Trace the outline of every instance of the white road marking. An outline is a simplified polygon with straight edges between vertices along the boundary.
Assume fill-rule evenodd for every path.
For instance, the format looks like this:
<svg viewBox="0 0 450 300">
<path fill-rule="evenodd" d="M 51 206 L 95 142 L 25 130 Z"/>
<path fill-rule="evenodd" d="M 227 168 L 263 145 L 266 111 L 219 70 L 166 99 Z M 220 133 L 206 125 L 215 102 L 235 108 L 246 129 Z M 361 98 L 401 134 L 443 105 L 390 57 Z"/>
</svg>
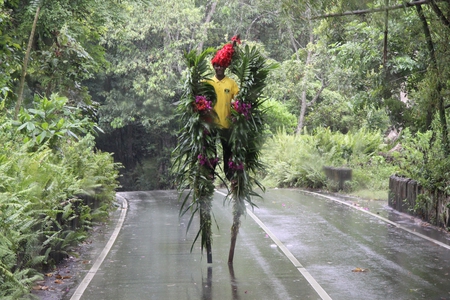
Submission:
<svg viewBox="0 0 450 300">
<path fill-rule="evenodd" d="M 70 299 L 71 300 L 79 300 L 82 296 L 87 287 L 97 272 L 102 263 L 109 252 L 117 237 L 122 227 L 128 208 L 128 204 L 125 198 L 121 196 L 116 194 L 116 196 L 122 198 L 122 209 L 121 214 L 117 223 L 115 229 L 107 243 L 89 271 L 84 278 Z"/>
<path fill-rule="evenodd" d="M 307 191 L 301 191 L 305 193 L 306 193 L 320 197 L 326 198 L 333 201 L 340 203 L 361 211 L 372 216 L 377 218 L 387 223 L 405 231 L 429 241 L 440 246 L 449 250 L 450 250 L 450 246 L 446 244 L 434 239 L 420 233 L 416 232 L 401 225 L 388 219 L 357 206 L 355 206 L 345 201 L 329 196 Z"/>
<path fill-rule="evenodd" d="M 302 265 L 296 258 L 287 248 L 270 230 L 251 210 L 247 208 L 247 214 L 251 216 L 252 218 L 266 233 L 280 249 L 298 270 L 302 275 L 309 283 L 319 296 L 324 300 L 333 300 L 320 285 L 306 269 Z M 216 190 L 216 192 L 226 197 L 226 194 L 222 192 Z"/>
<path fill-rule="evenodd" d="M 87 287 L 93 278 L 112 247 L 121 229 L 127 213 L 128 204 L 125 198 L 117 194 L 122 200 L 122 211 L 115 229 L 108 242 L 91 268 L 70 299 L 71 300 L 80 300 Z M 332 299 L 295 257 L 287 248 L 265 225 L 249 208 L 247 212 L 254 220 L 267 234 L 293 264 L 314 289 L 323 300 L 330 300 Z M 326 198 L 333 201 L 343 204 L 366 213 L 398 228 L 408 232 L 450 250 L 450 246 L 446 244 L 419 233 L 411 230 L 401 225 L 390 220 L 341 200 L 333 197 L 307 191 L 303 191 L 303 192 L 320 197 Z M 226 194 L 216 190 L 216 192 L 226 197 Z"/>
</svg>

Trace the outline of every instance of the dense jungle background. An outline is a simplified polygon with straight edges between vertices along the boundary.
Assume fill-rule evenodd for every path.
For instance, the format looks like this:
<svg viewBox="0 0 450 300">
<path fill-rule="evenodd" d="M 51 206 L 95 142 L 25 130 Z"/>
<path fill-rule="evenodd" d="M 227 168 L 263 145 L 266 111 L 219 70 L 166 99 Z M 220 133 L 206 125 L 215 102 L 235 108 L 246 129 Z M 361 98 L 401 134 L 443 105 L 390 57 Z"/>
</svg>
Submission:
<svg viewBox="0 0 450 300">
<path fill-rule="evenodd" d="M 144 0 L 140 1 L 112 0 L 0 0 L 0 299 L 16 299 L 27 296 L 34 281 L 42 277 L 41 273 L 68 255 L 71 246 L 83 240 L 94 222 L 106 218 L 114 202 L 116 190 L 145 190 L 174 188 L 171 171 L 171 154 L 177 142 L 177 134 L 181 126 L 175 112 L 186 75 L 185 53 L 195 49 L 218 48 L 239 33 L 244 44 L 256 46 L 269 62 L 279 66 L 271 72 L 265 92 L 266 120 L 266 140 L 261 160 L 268 168 L 258 176 L 266 187 L 299 187 L 336 191 L 336 183 L 328 180 L 323 171 L 324 166 L 352 168 L 354 177 L 344 186 L 344 192 L 372 199 L 388 199 L 388 178 L 395 174 L 417 180 L 423 190 L 412 212 L 435 205 L 438 197 L 443 208 L 432 223 L 448 225 L 450 167 L 447 117 L 450 103 L 450 1 L 426 0 L 408 1 L 392 0 L 311 1 L 307 0 L 209 0 Z"/>
</svg>

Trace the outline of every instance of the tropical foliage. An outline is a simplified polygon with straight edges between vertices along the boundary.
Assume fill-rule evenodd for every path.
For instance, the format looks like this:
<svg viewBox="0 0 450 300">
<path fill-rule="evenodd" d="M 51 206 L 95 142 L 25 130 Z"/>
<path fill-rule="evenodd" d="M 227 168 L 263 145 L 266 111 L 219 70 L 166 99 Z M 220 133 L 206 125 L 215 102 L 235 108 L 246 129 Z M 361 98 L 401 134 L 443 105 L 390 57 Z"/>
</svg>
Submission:
<svg viewBox="0 0 450 300">
<path fill-rule="evenodd" d="M 383 142 L 383 138 L 379 131 L 368 130 L 363 128 L 357 131 L 344 134 L 319 127 L 313 133 L 297 136 L 291 135 L 281 132 L 269 139 L 264 148 L 263 155 L 263 162 L 267 165 L 273 166 L 265 174 L 263 182 L 270 187 L 298 187 L 322 189 L 333 191 L 337 190 L 336 183 L 327 179 L 324 172 L 324 167 L 342 167 L 351 168 L 353 173 L 352 180 L 345 187 L 346 192 L 368 189 L 373 193 L 377 191 L 385 191 L 384 199 L 387 199 L 388 183 L 387 178 L 398 171 L 399 167 L 396 163 L 395 153 L 388 153 L 389 146 Z"/>
<path fill-rule="evenodd" d="M 110 154 L 96 151 L 94 138 L 89 132 L 93 130 L 94 124 L 80 117 L 82 111 L 64 106 L 66 98 L 53 95 L 49 98 L 36 99 L 36 108 L 22 110 L 16 122 L 3 115 L 1 116 L 0 149 L 0 252 L 1 259 L 0 294 L 1 299 L 17 299 L 29 293 L 30 287 L 36 279 L 42 277 L 40 271 L 50 268 L 67 256 L 85 237 L 95 220 L 99 221 L 108 216 L 117 186 L 118 166 L 114 163 Z"/>
<path fill-rule="evenodd" d="M 0 209 L 0 299 L 16 299 L 29 298 L 31 287 L 35 280 L 42 277 L 42 271 L 52 268 L 70 253 L 86 236 L 94 222 L 106 219 L 114 201 L 119 167 L 110 154 L 97 150 L 94 134 L 101 132 L 97 125 L 96 106 L 81 81 L 91 78 L 106 63 L 103 48 L 98 46 L 107 19 L 117 19 L 115 15 L 118 3 L 83 1 L 74 5 L 69 1 L 0 1 Z"/>
<path fill-rule="evenodd" d="M 178 110 L 183 126 L 180 132 L 178 145 L 174 151 L 174 170 L 178 190 L 182 192 L 187 189 L 190 191 L 184 198 L 181 209 L 181 216 L 191 210 L 191 216 L 188 228 L 197 212 L 200 216 L 200 226 L 199 231 L 194 241 L 200 236 L 202 249 L 206 248 L 208 264 L 212 262 L 211 240 L 212 236 L 211 226 L 212 226 L 211 210 L 214 185 L 215 167 L 217 163 L 216 137 L 214 133 L 216 131 L 212 122 L 213 116 L 212 105 L 216 98 L 213 86 L 206 82 L 212 77 L 210 64 L 205 59 L 214 49 L 205 49 L 199 56 L 195 50 L 185 54 L 188 71 L 185 86 L 185 92 L 178 105 Z M 192 199 L 188 196 L 192 194 Z"/>
<path fill-rule="evenodd" d="M 174 153 L 174 170 L 178 187 L 181 192 L 187 189 L 191 192 L 184 195 L 181 214 L 191 211 L 190 224 L 195 214 L 200 213 L 200 227 L 197 236 L 201 236 L 201 246 L 207 250 L 208 262 L 212 263 L 211 244 L 211 210 L 215 176 L 220 176 L 215 169 L 218 162 L 216 128 L 212 121 L 214 117 L 213 104 L 217 98 L 213 88 L 207 81 L 212 77 L 210 63 L 205 60 L 207 56 L 214 49 L 208 49 L 197 55 L 195 50 L 186 54 L 188 69 L 185 92 L 178 105 L 179 115 L 184 124 L 180 132 L 179 141 Z M 232 150 L 232 156 L 229 162 L 229 167 L 232 173 L 229 197 L 233 204 L 233 221 L 229 263 L 233 262 L 234 248 L 240 224 L 240 218 L 245 212 L 245 201 L 253 207 L 252 197 L 257 195 L 254 191 L 255 184 L 263 189 L 256 176 L 263 167 L 259 160 L 260 152 L 263 142 L 265 124 L 262 92 L 265 86 L 265 81 L 272 66 L 268 65 L 257 49 L 247 45 L 242 49 L 237 48 L 230 70 L 236 77 L 239 83 L 239 93 L 231 106 L 231 135 L 229 140 Z M 227 185 L 222 178 L 223 183 Z"/>
<path fill-rule="evenodd" d="M 269 136 L 258 161 L 271 165 L 267 172 L 252 172 L 247 183 L 261 181 L 267 186 L 283 186 L 336 188 L 324 178 L 322 166 L 349 167 L 353 168 L 353 179 L 344 188 L 349 191 L 381 189 L 386 195 L 388 177 L 395 173 L 413 177 L 426 189 L 424 200 L 417 205 L 434 205 L 434 194 L 441 193 L 448 198 L 449 150 L 448 132 L 449 84 L 449 1 L 400 1 L 362 0 L 358 1 L 230 0 L 136 1 L 0 0 L 0 84 L 1 138 L 0 175 L 1 219 L 18 221 L 14 226 L 2 228 L 1 257 L 1 298 L 24 293 L 37 263 L 28 261 L 30 249 L 45 242 L 37 234 L 45 219 L 38 211 L 61 211 L 48 235 L 50 241 L 44 245 L 45 251 L 33 256 L 47 265 L 60 249 L 66 249 L 58 235 L 50 239 L 62 216 L 69 216 L 62 226 L 69 224 L 73 215 L 83 215 L 79 224 L 88 224 L 93 212 L 83 204 L 99 197 L 109 203 L 117 174 L 112 159 L 123 164 L 121 180 L 122 189 L 151 189 L 174 188 L 170 156 L 178 141 L 178 128 L 187 121 L 177 116 L 175 103 L 185 97 L 187 71 L 183 54 L 215 47 L 239 32 L 250 48 L 256 45 L 259 53 L 268 62 L 277 62 L 280 67 L 271 71 L 265 81 L 266 87 L 262 92 L 269 100 L 259 105 L 265 116 L 262 131 L 258 122 L 246 118 L 246 111 L 255 109 L 255 103 L 236 102 L 235 118 L 247 130 L 257 125 L 258 143 L 261 131 Z M 190 161 L 182 160 L 189 170 L 198 166 L 193 163 L 215 161 L 215 153 L 198 151 Z M 241 78 L 244 64 L 233 66 L 241 84 L 250 78 Z M 385 139 L 389 132 L 403 132 L 392 142 Z M 199 118 L 190 125 L 198 130 L 203 126 L 199 113 Z M 240 165 L 247 157 L 235 157 L 236 167 Z M 32 179 L 43 170 L 51 174 Z M 211 185 L 204 185 L 205 193 L 211 191 Z M 74 235 L 67 233 L 67 240 L 75 239 Z M 218 169 L 216 182 L 222 173 Z M 236 130 L 235 138 L 243 133 Z M 257 154 L 249 148 L 249 155 Z"/>
<path fill-rule="evenodd" d="M 275 68 L 275 65 L 269 65 L 255 46 L 251 47 L 247 45 L 243 49 L 239 49 L 237 57 L 229 69 L 237 78 L 239 82 L 239 93 L 231 109 L 231 121 L 232 121 L 230 142 L 233 155 L 230 160 L 230 168 L 234 169 L 233 175 L 231 179 L 231 190 L 229 194 L 230 200 L 233 204 L 233 224 L 231 230 L 231 243 L 228 261 L 229 265 L 233 263 L 234 251 L 236 241 L 239 230 L 241 216 L 245 214 L 246 210 L 245 203 L 249 203 L 252 208 L 256 205 L 252 202 L 252 197 L 259 196 L 254 190 L 256 186 L 263 190 L 265 189 L 256 177 L 264 167 L 260 160 L 261 149 L 264 142 L 264 129 L 265 125 L 263 104 L 265 100 L 261 95 L 266 85 L 266 80 L 271 69 Z"/>
</svg>

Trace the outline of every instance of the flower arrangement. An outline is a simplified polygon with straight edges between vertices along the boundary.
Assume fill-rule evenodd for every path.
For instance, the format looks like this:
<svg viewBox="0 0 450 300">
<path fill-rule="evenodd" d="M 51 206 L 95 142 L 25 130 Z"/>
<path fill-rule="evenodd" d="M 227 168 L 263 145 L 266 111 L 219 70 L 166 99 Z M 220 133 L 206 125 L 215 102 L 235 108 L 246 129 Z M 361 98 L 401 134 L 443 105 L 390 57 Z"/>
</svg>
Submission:
<svg viewBox="0 0 450 300">
<path fill-rule="evenodd" d="M 229 67 L 232 61 L 235 50 L 234 48 L 236 44 L 241 44 L 241 42 L 239 36 L 233 36 L 231 40 L 232 40 L 232 43 L 229 43 L 223 46 L 223 48 L 218 51 L 211 61 L 212 65 L 216 64 L 223 67 Z"/>
<path fill-rule="evenodd" d="M 208 113 L 212 110 L 211 101 L 210 101 L 204 96 L 199 95 L 195 97 L 195 109 L 197 112 L 204 113 Z"/>
<path fill-rule="evenodd" d="M 232 115 L 234 118 L 232 117 L 232 121 L 235 122 L 236 122 L 236 114 L 241 115 L 247 120 L 250 118 L 251 112 L 251 103 L 246 103 L 242 101 L 236 100 L 232 103 L 231 107 L 232 111 Z"/>
<path fill-rule="evenodd" d="M 201 237 L 202 250 L 206 248 L 208 264 L 212 262 L 211 246 L 212 240 L 212 234 L 211 227 L 212 223 L 211 212 L 214 184 L 215 167 L 218 162 L 214 131 L 214 122 L 210 121 L 210 115 L 214 113 L 212 108 L 216 97 L 213 87 L 207 83 L 212 76 L 211 70 L 205 59 L 215 49 L 210 48 L 197 55 L 195 50 L 185 54 L 188 69 L 188 73 L 183 96 L 178 105 L 178 113 L 183 125 L 180 131 L 178 145 L 174 151 L 174 159 L 173 168 L 176 179 L 176 184 L 180 194 L 184 196 L 180 211 L 180 216 L 189 211 L 193 212 L 187 229 L 197 212 L 200 216 L 200 228 L 192 245 L 191 251 L 197 237 Z M 263 57 L 255 47 L 247 47 L 234 49 L 233 45 L 240 42 L 239 37 L 232 37 L 233 44 L 227 44 L 217 52 L 211 62 L 230 68 L 231 72 L 238 78 L 239 90 L 238 99 L 232 103 L 230 120 L 232 120 L 230 142 L 232 149 L 232 157 L 228 164 L 229 169 L 233 171 L 227 198 L 233 203 L 233 220 L 230 250 L 228 262 L 232 265 L 237 235 L 239 230 L 240 218 L 246 211 L 245 201 L 252 207 L 256 206 L 252 201 L 252 196 L 259 196 L 254 190 L 255 185 L 264 190 L 263 186 L 256 180 L 255 174 L 263 168 L 259 160 L 260 150 L 263 142 L 264 112 L 261 105 L 264 100 L 261 96 L 268 73 L 272 69 L 273 65 L 267 65 Z M 186 190 L 190 192 L 180 193 Z"/>
</svg>

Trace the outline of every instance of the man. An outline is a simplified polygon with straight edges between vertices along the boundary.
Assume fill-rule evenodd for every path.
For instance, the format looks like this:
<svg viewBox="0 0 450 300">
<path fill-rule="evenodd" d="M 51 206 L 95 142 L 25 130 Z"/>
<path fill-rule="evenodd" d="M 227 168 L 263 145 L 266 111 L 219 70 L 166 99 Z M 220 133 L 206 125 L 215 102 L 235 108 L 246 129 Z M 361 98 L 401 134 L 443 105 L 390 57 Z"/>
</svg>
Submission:
<svg viewBox="0 0 450 300">
<path fill-rule="evenodd" d="M 234 52 L 234 47 L 236 42 L 240 42 L 238 38 L 233 37 L 233 44 L 227 44 L 220 50 L 216 54 L 211 62 L 213 65 L 215 71 L 215 75 L 209 83 L 214 87 L 216 95 L 216 103 L 214 106 L 214 110 L 217 115 L 215 122 L 218 127 L 219 136 L 221 140 L 223 151 L 224 172 L 228 180 L 231 180 L 233 174 L 229 170 L 229 160 L 232 154 L 231 150 L 231 146 L 229 142 L 231 133 L 230 126 L 231 104 L 232 100 L 236 97 L 239 91 L 238 85 L 236 83 L 233 79 L 225 75 L 225 71 L 231 63 L 232 56 Z"/>
</svg>

